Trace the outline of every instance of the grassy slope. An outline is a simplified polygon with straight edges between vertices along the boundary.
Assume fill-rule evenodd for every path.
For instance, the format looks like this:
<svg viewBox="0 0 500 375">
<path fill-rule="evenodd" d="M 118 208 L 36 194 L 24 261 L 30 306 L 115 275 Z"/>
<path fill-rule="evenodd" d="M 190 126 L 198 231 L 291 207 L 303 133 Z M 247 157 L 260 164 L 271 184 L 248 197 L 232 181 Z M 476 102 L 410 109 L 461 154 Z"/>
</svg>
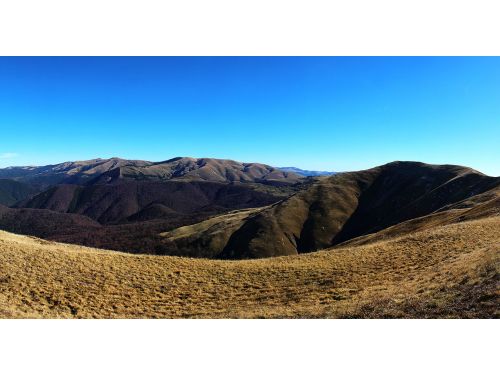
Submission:
<svg viewBox="0 0 500 375">
<path fill-rule="evenodd" d="M 295 256 L 245 261 L 224 261 L 123 254 L 43 241 L 38 239 L 0 232 L 0 317 L 80 317 L 89 318 L 162 317 L 369 317 L 498 317 L 498 279 L 500 236 L 500 216 L 448 225 L 369 244 Z"/>
<path fill-rule="evenodd" d="M 219 249 L 225 247 L 230 238 L 231 234 L 242 226 L 245 219 L 252 215 L 258 214 L 264 208 L 253 208 L 249 209 L 233 211 L 226 214 L 219 215 L 197 223 L 187 226 L 183 226 L 161 234 L 162 239 L 161 246 L 168 254 L 183 256 L 211 258 L 216 258 L 219 254 Z"/>
<path fill-rule="evenodd" d="M 210 253 L 224 259 L 245 259 L 292 255 L 325 249 L 360 236 L 372 234 L 416 218 L 422 218 L 421 222 L 401 225 L 398 229 L 420 228 L 428 224 L 427 220 L 431 214 L 453 210 L 458 219 L 465 210 L 486 210 L 486 205 L 490 204 L 489 212 L 500 209 L 500 178 L 488 177 L 466 167 L 443 165 L 430 165 L 413 162 L 395 162 L 368 170 L 344 173 L 320 180 L 290 197 L 263 209 L 253 215 L 241 219 L 239 224 L 232 221 L 225 227 L 222 222 L 217 231 L 206 230 L 200 233 L 199 228 L 192 227 L 193 234 L 190 240 L 183 235 L 181 241 L 177 241 L 174 234 L 169 235 L 168 248 L 173 243 L 178 246 L 178 250 L 191 249 L 193 242 L 210 244 Z M 449 214 L 441 214 L 442 219 Z"/>
</svg>

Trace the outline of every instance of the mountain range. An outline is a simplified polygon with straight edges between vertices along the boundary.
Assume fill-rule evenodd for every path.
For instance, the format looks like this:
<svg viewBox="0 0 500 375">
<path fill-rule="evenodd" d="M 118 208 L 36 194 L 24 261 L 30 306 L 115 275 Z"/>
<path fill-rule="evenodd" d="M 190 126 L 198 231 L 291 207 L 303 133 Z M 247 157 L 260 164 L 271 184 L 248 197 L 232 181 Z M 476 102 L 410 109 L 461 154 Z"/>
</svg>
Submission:
<svg viewBox="0 0 500 375">
<path fill-rule="evenodd" d="M 394 162 L 366 170 L 318 176 L 309 176 L 256 163 L 241 163 L 229 160 L 178 158 L 158 163 L 111 158 L 38 167 L 15 167 L 0 170 L 0 317 L 153 318 L 197 317 L 206 318 L 291 318 L 295 317 L 336 318 L 485 318 L 498 316 L 498 248 L 500 229 L 500 178 L 487 176 L 470 168 L 452 165 L 432 165 L 416 162 Z"/>
<path fill-rule="evenodd" d="M 36 186 L 42 189 L 55 184 L 69 184 L 88 185 L 112 183 L 121 180 L 136 180 L 159 181 L 181 180 L 190 181 L 235 182 L 297 182 L 302 176 L 263 164 L 255 163 L 242 163 L 230 160 L 207 158 L 200 158 L 178 157 L 160 162 L 153 162 L 137 160 L 126 160 L 118 158 L 104 159 L 95 159 L 86 161 L 68 162 L 52 165 L 37 167 L 12 167 L 0 169 L 0 178 L 14 180 Z"/>
<path fill-rule="evenodd" d="M 211 219 L 208 224 L 202 222 L 187 228 L 180 228 L 164 234 L 166 248 L 178 254 L 195 249 L 203 251 L 205 256 L 232 259 L 271 257 L 311 252 L 335 246 L 350 240 L 382 231 L 390 227 L 394 230 L 411 227 L 415 230 L 422 226 L 498 214 L 500 207 L 500 178 L 490 177 L 468 168 L 448 165 L 438 166 L 412 162 L 395 162 L 368 170 L 338 174 L 316 182 L 305 189 L 279 202 L 263 208 L 248 210 L 237 215 L 225 215 Z"/>
<path fill-rule="evenodd" d="M 0 229 L 47 239 L 129 252 L 228 259 L 263 258 L 312 252 L 354 241 L 367 241 L 375 236 L 389 236 L 447 222 L 492 215 L 498 212 L 500 178 L 487 176 L 469 168 L 450 165 L 431 165 L 415 162 L 395 162 L 363 171 L 339 173 L 320 177 L 305 176 L 290 170 L 284 171 L 264 164 L 207 158 L 178 158 L 157 162 L 111 158 L 67 163 L 38 167 L 13 167 L 0 170 Z"/>
<path fill-rule="evenodd" d="M 15 180 L 7 179 L 0 179 L 0 204 L 8 205 L 12 205 L 19 201 L 20 201 L 36 194 L 38 191 L 37 189 L 28 184 L 20 182 Z"/>
<path fill-rule="evenodd" d="M 335 174 L 337 172 L 320 171 L 304 170 L 299 168 L 293 167 L 279 167 L 278 169 L 285 172 L 290 172 L 305 177 L 331 176 Z"/>
<path fill-rule="evenodd" d="M 0 205 L 4 205 L 0 212 L 0 228 L 19 233 L 32 235 L 54 240 L 61 240 L 117 250 L 143 252 L 155 252 L 160 232 L 185 224 L 193 223 L 211 216 L 233 210 L 265 206 L 276 202 L 294 193 L 311 182 L 296 174 L 282 171 L 268 165 L 209 158 L 197 159 L 185 157 L 172 159 L 162 162 L 154 162 L 114 158 L 62 163 L 54 165 L 35 167 L 13 167 L 0 169 Z"/>
</svg>

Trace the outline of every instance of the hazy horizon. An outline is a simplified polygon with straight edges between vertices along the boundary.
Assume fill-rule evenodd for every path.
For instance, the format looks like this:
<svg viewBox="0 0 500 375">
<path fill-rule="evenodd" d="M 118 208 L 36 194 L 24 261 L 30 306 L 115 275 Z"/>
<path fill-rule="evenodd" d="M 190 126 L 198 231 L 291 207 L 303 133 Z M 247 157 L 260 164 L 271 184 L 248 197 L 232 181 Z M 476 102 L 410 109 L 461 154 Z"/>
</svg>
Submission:
<svg viewBox="0 0 500 375">
<path fill-rule="evenodd" d="M 470 167 L 492 176 L 500 175 L 498 143 L 500 136 L 500 66 L 498 58 L 446 57 L 275 57 L 53 57 L 1 57 L 0 62 L 0 127 L 2 131 L 0 142 L 0 167 L 55 164 L 64 161 L 106 158 L 118 155 L 122 158 L 159 161 L 179 156 L 206 157 L 263 163 L 279 167 L 296 167 L 310 170 L 345 171 L 365 169 L 397 160 L 411 160 L 434 164 L 452 164 Z"/>
<path fill-rule="evenodd" d="M 114 159 L 131 160 L 141 160 L 156 163 L 162 162 L 181 157 L 186 158 L 205 159 L 223 159 L 217 157 L 209 156 L 194 157 L 194 156 L 178 156 L 166 158 L 159 160 L 153 160 L 129 158 L 119 156 L 101 157 L 92 158 L 86 159 L 62 160 L 51 163 L 43 164 L 36 164 L 14 165 L 0 166 L 0 169 L 22 167 L 38 167 L 48 165 L 55 165 L 67 162 L 80 162 L 92 160 L 106 160 L 116 158 Z M 233 158 L 228 158 L 222 160 L 231 160 L 244 163 L 255 163 L 266 164 L 278 168 L 298 168 L 302 170 L 308 171 L 331 172 L 349 172 L 368 169 L 393 162 L 424 162 L 420 160 L 393 160 L 386 163 L 369 166 L 361 169 L 343 170 L 338 170 L 316 169 L 305 167 L 300 167 L 296 165 L 275 165 L 256 160 L 252 161 L 244 160 L 237 160 Z M 488 175 L 488 174 L 478 169 L 464 165 L 462 166 L 472 168 L 484 174 Z M 493 177 L 497 177 L 499 176 L 489 175 Z M 425 163 L 428 164 L 436 164 L 434 163 Z"/>
</svg>

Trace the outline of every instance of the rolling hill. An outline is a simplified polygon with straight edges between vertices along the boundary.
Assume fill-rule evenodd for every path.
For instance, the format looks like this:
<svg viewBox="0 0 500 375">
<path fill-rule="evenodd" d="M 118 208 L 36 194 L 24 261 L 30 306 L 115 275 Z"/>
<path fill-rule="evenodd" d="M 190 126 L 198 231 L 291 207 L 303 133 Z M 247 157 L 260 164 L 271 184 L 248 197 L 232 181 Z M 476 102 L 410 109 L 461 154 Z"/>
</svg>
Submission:
<svg viewBox="0 0 500 375">
<path fill-rule="evenodd" d="M 40 166 L 12 167 L 0 169 L 0 178 L 10 179 L 26 183 L 36 187 L 41 190 L 55 184 L 84 184 L 102 174 L 109 171 L 126 166 L 145 166 L 152 162 L 125 160 L 118 158 L 112 158 L 110 159 L 95 159 L 86 161 L 66 162 L 54 165 Z"/>
<path fill-rule="evenodd" d="M 256 163 L 243 163 L 230 160 L 207 158 L 198 159 L 186 157 L 179 157 L 161 162 L 155 162 L 136 160 L 126 160 L 118 158 L 104 159 L 94 159 L 86 161 L 66 162 L 60 164 L 37 167 L 12 167 L 0 169 L 0 178 L 9 179 L 31 184 L 41 190 L 53 185 L 62 184 L 88 185 L 113 183 L 122 180 L 133 180 L 164 181 L 177 180 L 223 182 L 252 182 L 273 184 L 298 182 L 303 177 L 291 172 L 285 172 L 267 165 Z"/>
<path fill-rule="evenodd" d="M 18 204 L 17 208 L 0 205 L 0 228 L 25 235 L 0 232 L 0 317 L 15 318 L 499 318 L 500 178 L 490 177 L 465 167 L 407 162 L 395 162 L 364 171 L 344 173 L 298 183 L 271 184 L 252 181 L 215 182 L 203 180 L 205 170 L 164 180 L 129 178 L 124 174 L 112 181 L 100 180 L 107 172 L 84 178 L 85 184 L 59 184 Z M 120 249 L 123 253 L 102 249 Z"/>
<path fill-rule="evenodd" d="M 178 157 L 164 162 L 154 163 L 144 166 L 125 166 L 111 170 L 93 181 L 93 183 L 109 183 L 121 179 L 145 180 L 154 181 L 183 180 L 196 181 L 229 182 L 294 183 L 298 182 L 302 176 L 289 172 L 282 171 L 276 168 L 267 165 L 256 163 L 243 163 L 231 160 L 204 158 L 198 159 L 186 157 Z"/>
<path fill-rule="evenodd" d="M 114 158 L 64 163 L 40 167 L 15 167 L 0 169 L 0 175 L 6 178 L 0 181 L 0 202 L 14 209 L 4 213 L 0 221 L 0 228 L 17 233 L 37 236 L 42 238 L 109 249 L 142 253 L 163 253 L 161 233 L 183 225 L 195 223 L 211 216 L 238 209 L 266 206 L 283 199 L 308 185 L 309 181 L 291 173 L 282 172 L 272 167 L 256 163 L 241 163 L 229 160 L 211 159 L 177 158 L 158 163 Z"/>
<path fill-rule="evenodd" d="M 62 213 L 72 213 L 87 216 L 103 224 L 120 223 L 128 221 L 140 221 L 169 218 L 173 216 L 180 215 L 209 213 L 213 214 L 236 209 L 264 206 L 274 203 L 285 197 L 277 193 L 257 190 L 252 184 L 233 184 L 199 181 L 183 181 L 158 182 L 148 181 L 125 181 L 113 184 L 84 186 L 76 185 L 57 185 L 25 201 L 19 202 L 14 207 L 23 208 L 46 209 Z"/>
<path fill-rule="evenodd" d="M 155 253 L 164 254 L 162 232 L 201 221 L 211 216 L 238 209 L 266 206 L 285 198 L 288 193 L 281 188 L 255 186 L 255 184 L 228 184 L 200 181 L 170 181 L 162 182 L 140 181 L 124 181 L 110 185 L 81 186 L 77 185 L 57 185 L 23 202 L 19 202 L 15 208 L 3 208 L 4 215 L 0 214 L 0 229 L 16 233 L 37 236 L 45 239 L 108 249 L 139 253 Z"/>
<path fill-rule="evenodd" d="M 174 179 L 163 181 L 120 179 L 107 183 L 94 182 L 86 185 L 67 184 L 54 186 L 35 196 L 20 202 L 0 217 L 0 228 L 16 233 L 32 235 L 50 240 L 134 253 L 229 259 L 260 258 L 305 253 L 348 244 L 364 244 L 451 223 L 497 215 L 500 210 L 500 179 L 487 176 L 468 168 L 448 165 L 430 165 L 413 162 L 395 162 L 368 170 L 345 173 L 279 186 L 250 182 L 215 182 L 186 179 Z"/>
<path fill-rule="evenodd" d="M 0 204 L 8 206 L 30 197 L 37 193 L 37 190 L 27 184 L 13 180 L 5 179 L 0 179 Z"/>
<path fill-rule="evenodd" d="M 450 224 L 363 245 L 356 245 L 294 256 L 242 261 L 225 261 L 125 254 L 45 241 L 0 231 L 0 317 L 7 318 L 499 318 L 498 305 L 500 220 L 498 216 Z"/>
<path fill-rule="evenodd" d="M 14 209 L 0 205 L 0 227 L 6 231 L 45 238 L 57 239 L 60 236 L 69 236 L 73 234 L 89 233 L 95 231 L 101 227 L 99 223 L 85 216 L 70 214 L 64 214 L 48 210 L 34 209 Z"/>
<path fill-rule="evenodd" d="M 210 217 L 209 213 L 198 213 L 190 215 L 173 214 L 160 220 L 141 221 L 110 225 L 102 225 L 86 216 L 77 214 L 65 213 L 42 209 L 33 209 L 21 208 L 15 209 L 0 205 L 0 228 L 8 232 L 38 237 L 47 240 L 87 246 L 110 250 L 117 250 L 131 253 L 154 254 L 162 254 L 162 238 L 159 234 L 166 231 L 192 224 Z"/>
<path fill-rule="evenodd" d="M 211 225 L 197 224 L 187 228 L 182 228 L 163 234 L 166 252 L 182 253 L 183 249 L 203 248 L 204 252 L 214 257 L 233 259 L 270 257 L 311 252 L 326 248 L 389 228 L 397 235 L 399 230 L 410 232 L 409 228 L 417 229 L 435 223 L 450 221 L 453 215 L 455 220 L 465 220 L 469 212 L 499 212 L 500 178 L 490 177 L 468 168 L 448 165 L 430 165 L 413 162 L 395 162 L 365 171 L 343 173 L 318 181 L 306 189 L 297 193 L 286 199 L 263 209 L 232 217 L 222 216 L 218 219 L 211 219 Z M 409 221 L 420 218 L 419 224 Z"/>
</svg>

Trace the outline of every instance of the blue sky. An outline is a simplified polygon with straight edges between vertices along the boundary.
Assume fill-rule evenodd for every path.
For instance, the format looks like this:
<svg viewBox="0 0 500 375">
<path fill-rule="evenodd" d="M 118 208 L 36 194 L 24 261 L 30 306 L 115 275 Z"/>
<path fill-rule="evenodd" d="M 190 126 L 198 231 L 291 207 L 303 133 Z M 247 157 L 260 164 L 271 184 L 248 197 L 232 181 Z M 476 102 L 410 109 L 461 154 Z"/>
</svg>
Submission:
<svg viewBox="0 0 500 375">
<path fill-rule="evenodd" d="M 256 161 L 278 166 L 296 166 L 301 168 L 339 171 L 363 169 L 396 160 L 416 160 L 425 162 L 467 165 L 490 175 L 500 175 L 500 58 L 444 58 L 432 57 L 410 58 L 373 57 L 237 58 L 198 57 L 190 58 L 103 58 L 0 58 L 0 167 L 12 165 L 36 165 L 111 156 L 159 161 L 178 156 L 229 158 L 249 162 Z"/>
</svg>

